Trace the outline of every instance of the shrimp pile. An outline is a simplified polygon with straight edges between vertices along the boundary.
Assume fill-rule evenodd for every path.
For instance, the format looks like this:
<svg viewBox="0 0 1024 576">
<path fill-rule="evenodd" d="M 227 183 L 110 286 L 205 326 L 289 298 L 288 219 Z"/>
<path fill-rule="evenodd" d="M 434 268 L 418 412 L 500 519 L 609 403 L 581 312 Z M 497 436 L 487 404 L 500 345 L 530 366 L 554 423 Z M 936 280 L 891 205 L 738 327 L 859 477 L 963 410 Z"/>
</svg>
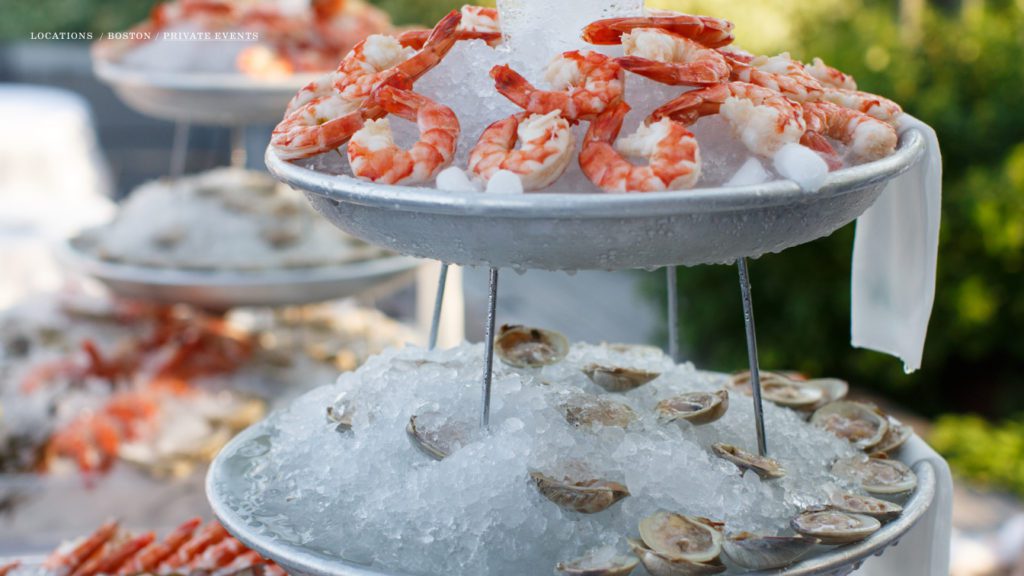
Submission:
<svg viewBox="0 0 1024 576">
<path fill-rule="evenodd" d="M 643 192 L 689 189 L 701 179 L 700 145 L 690 127 L 703 117 L 718 116 L 729 125 L 735 139 L 754 155 L 771 158 L 787 145 L 800 144 L 819 154 L 831 169 L 879 159 L 895 151 L 901 107 L 888 99 L 858 90 L 855 79 L 816 58 L 808 65 L 784 53 L 774 56 L 756 56 L 733 46 L 733 24 L 722 19 L 664 11 L 650 11 L 644 16 L 598 20 L 583 28 L 582 39 L 594 45 L 619 45 L 624 55 L 616 58 L 595 50 L 572 50 L 556 56 L 545 69 L 543 87 L 534 84 L 508 64 L 498 64 L 489 70 L 496 91 L 523 111 L 492 121 L 469 152 L 466 173 L 483 186 L 501 171 L 517 174 L 525 191 L 542 190 L 560 179 L 575 155 L 583 174 L 604 192 Z M 460 133 L 457 111 L 414 91 L 413 81 L 442 60 L 454 41 L 481 40 L 493 47 L 502 42 L 497 10 L 464 5 L 454 24 L 444 20 L 432 30 L 411 30 L 388 42 L 392 56 L 377 65 L 367 46 L 356 47 L 335 73 L 297 95 L 276 135 L 275 145 L 283 158 L 301 158 L 333 150 L 349 142 L 347 158 L 354 177 L 386 184 L 428 184 L 454 159 Z M 627 73 L 679 88 L 679 95 L 656 107 L 633 134 L 620 135 L 630 107 L 626 86 Z M 390 114 L 418 124 L 421 139 L 407 150 L 396 145 L 386 116 Z M 588 124 L 581 143 L 573 127 Z M 417 57 L 426 64 L 406 70 Z"/>
<path fill-rule="evenodd" d="M 201 518 L 193 518 L 181 524 L 162 540 L 158 540 L 153 532 L 135 534 L 123 529 L 114 521 L 103 524 L 92 533 L 72 543 L 60 547 L 49 555 L 41 568 L 24 569 L 25 573 L 79 576 L 146 574 L 160 575 L 169 574 L 189 575 L 194 574 L 229 576 L 246 574 L 250 575 L 285 576 L 285 571 L 269 559 L 265 559 L 233 537 L 215 520 L 203 526 Z M 0 566 L 0 576 L 16 576 L 21 569 L 19 561 Z"/>
</svg>

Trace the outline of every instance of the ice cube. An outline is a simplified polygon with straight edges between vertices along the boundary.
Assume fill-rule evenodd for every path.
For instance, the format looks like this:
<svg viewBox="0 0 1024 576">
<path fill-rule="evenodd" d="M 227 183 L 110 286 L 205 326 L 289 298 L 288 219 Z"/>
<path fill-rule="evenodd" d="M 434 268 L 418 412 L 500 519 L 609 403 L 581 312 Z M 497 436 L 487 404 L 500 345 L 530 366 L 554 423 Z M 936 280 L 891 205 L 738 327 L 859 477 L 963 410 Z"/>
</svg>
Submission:
<svg viewBox="0 0 1024 576">
<path fill-rule="evenodd" d="M 816 152 L 799 144 L 791 143 L 782 147 L 774 156 L 773 163 L 775 170 L 783 177 L 794 181 L 805 191 L 812 192 L 820 189 L 829 173 L 828 165 Z"/>
<path fill-rule="evenodd" d="M 524 194 L 524 189 L 520 176 L 513 172 L 506 170 L 498 170 L 490 179 L 487 183 L 486 189 L 486 193 L 491 194 Z"/>
<path fill-rule="evenodd" d="M 479 191 L 478 187 L 471 181 L 463 170 L 456 166 L 451 166 L 441 171 L 437 176 L 436 187 L 440 190 L 445 190 L 459 192 L 474 192 Z"/>
<path fill-rule="evenodd" d="M 755 157 L 749 157 L 747 160 L 724 186 L 744 186 L 760 184 L 771 180 L 771 175 L 763 166 L 760 160 Z"/>
</svg>

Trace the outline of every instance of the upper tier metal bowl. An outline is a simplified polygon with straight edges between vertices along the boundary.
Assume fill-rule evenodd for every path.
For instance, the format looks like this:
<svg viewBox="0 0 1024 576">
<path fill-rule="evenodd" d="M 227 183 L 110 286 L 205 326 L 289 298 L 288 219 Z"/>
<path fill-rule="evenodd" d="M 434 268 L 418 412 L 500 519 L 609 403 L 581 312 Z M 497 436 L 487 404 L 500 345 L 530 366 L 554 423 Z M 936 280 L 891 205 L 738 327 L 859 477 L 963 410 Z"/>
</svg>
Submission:
<svg viewBox="0 0 1024 576">
<path fill-rule="evenodd" d="M 409 576 L 378 567 L 355 564 L 312 546 L 308 547 L 296 542 L 293 533 L 276 534 L 271 526 L 259 519 L 274 515 L 262 515 L 247 499 L 247 494 L 255 490 L 268 490 L 267 486 L 257 486 L 242 476 L 248 465 L 243 461 L 266 453 L 273 442 L 272 425 L 268 419 L 245 430 L 225 446 L 211 465 L 206 480 L 207 497 L 216 516 L 230 533 L 263 556 L 274 560 L 293 576 Z M 870 537 L 854 544 L 832 548 L 811 556 L 785 569 L 742 573 L 746 576 L 843 576 L 855 570 L 863 561 L 893 545 L 924 515 L 933 502 L 936 486 L 935 472 L 929 462 L 920 462 L 913 467 L 918 477 L 918 487 L 904 504 L 903 515 L 884 526 Z M 909 442 L 923 442 L 915 436 Z"/>
<path fill-rule="evenodd" d="M 263 79 L 251 77 L 241 73 L 202 73 L 147 71 L 126 67 L 115 61 L 93 56 L 94 73 L 104 82 L 111 86 L 120 99 L 132 109 L 145 115 L 165 120 L 220 125 L 276 124 L 281 118 L 288 102 L 300 88 L 317 76 L 309 74 L 298 74 L 279 79 Z"/>
<path fill-rule="evenodd" d="M 213 271 L 150 267 L 105 261 L 76 246 L 74 240 L 69 240 L 62 249 L 64 260 L 84 274 L 100 281 L 113 293 L 123 297 L 170 303 L 182 303 L 216 311 L 245 306 L 282 306 L 308 304 L 359 295 L 374 289 L 386 290 L 399 288 L 412 280 L 418 259 L 392 255 L 374 259 L 314 268 L 272 269 L 260 271 Z"/>
<path fill-rule="evenodd" d="M 887 182 L 910 168 L 923 154 L 926 140 L 917 130 L 905 131 L 894 154 L 879 161 L 833 172 L 819 191 L 807 192 L 791 181 L 776 181 L 754 186 L 637 194 L 561 193 L 534 193 L 522 195 L 494 195 L 375 184 L 320 172 L 282 159 L 268 147 L 265 164 L 276 178 L 305 192 L 314 207 L 341 229 L 368 242 L 402 253 L 456 264 L 555 270 L 647 268 L 729 262 L 782 250 L 826 236 L 860 216 L 878 197 Z"/>
</svg>

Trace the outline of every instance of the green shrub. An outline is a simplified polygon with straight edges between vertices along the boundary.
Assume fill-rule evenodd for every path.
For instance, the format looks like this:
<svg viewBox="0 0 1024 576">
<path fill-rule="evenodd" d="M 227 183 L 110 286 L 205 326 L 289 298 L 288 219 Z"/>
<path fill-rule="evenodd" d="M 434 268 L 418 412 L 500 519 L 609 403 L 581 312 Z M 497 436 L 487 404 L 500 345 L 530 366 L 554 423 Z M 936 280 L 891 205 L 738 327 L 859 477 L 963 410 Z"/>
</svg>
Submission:
<svg viewBox="0 0 1024 576">
<path fill-rule="evenodd" d="M 953 470 L 958 474 L 997 488 L 1008 489 L 1024 497 L 1024 417 L 993 424 L 976 415 L 947 415 L 939 418 L 929 438 L 930 444 L 947 459 Z"/>
</svg>

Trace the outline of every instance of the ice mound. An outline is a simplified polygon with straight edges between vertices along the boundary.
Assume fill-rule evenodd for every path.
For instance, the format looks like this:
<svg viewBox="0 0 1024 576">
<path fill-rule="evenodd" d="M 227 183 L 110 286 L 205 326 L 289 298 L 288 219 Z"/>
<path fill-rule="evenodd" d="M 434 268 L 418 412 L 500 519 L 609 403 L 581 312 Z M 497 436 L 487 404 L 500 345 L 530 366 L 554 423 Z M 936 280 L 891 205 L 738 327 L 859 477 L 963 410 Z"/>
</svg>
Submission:
<svg viewBox="0 0 1024 576">
<path fill-rule="evenodd" d="M 411 415 L 433 410 L 461 425 L 476 428 L 484 346 L 464 344 L 452 349 L 429 352 L 419 348 L 392 349 L 372 358 L 356 372 L 343 374 L 336 384 L 315 389 L 267 421 L 268 433 L 226 455 L 224 465 L 242 478 L 243 487 L 233 486 L 231 506 L 256 527 L 280 539 L 348 561 L 409 574 L 486 574 L 494 576 L 550 574 L 555 564 L 607 545 L 626 551 L 625 537 L 635 535 L 638 520 L 662 508 L 725 521 L 730 532 L 743 530 L 782 531 L 799 508 L 824 502 L 830 490 L 850 488 L 828 474 L 831 461 L 855 453 L 849 444 L 808 425 L 795 411 L 764 405 L 769 451 L 789 472 L 783 479 L 764 482 L 711 455 L 710 445 L 719 440 L 755 450 L 752 400 L 733 394 L 727 414 L 715 423 L 697 427 L 660 424 L 651 411 L 658 401 L 685 391 L 714 391 L 725 386 L 726 376 L 697 370 L 690 364 L 676 365 L 657 349 L 636 346 L 625 351 L 605 345 L 575 344 L 564 361 L 541 369 L 516 369 L 495 361 L 490 434 L 474 434 L 444 460 L 434 461 L 414 447 L 405 431 Z M 626 484 L 632 495 L 599 514 L 568 513 L 540 495 L 528 479 L 530 470 L 556 476 L 584 468 L 596 477 Z M 610 427 L 576 428 L 567 423 L 557 405 L 566 397 L 585 392 L 626 402 L 641 418 L 626 429 Z M 581 369 L 592 362 L 660 372 L 659 378 L 629 393 L 610 395 L 590 382 Z M 340 394 L 353 412 L 352 430 L 340 433 L 324 414 Z"/>
</svg>

